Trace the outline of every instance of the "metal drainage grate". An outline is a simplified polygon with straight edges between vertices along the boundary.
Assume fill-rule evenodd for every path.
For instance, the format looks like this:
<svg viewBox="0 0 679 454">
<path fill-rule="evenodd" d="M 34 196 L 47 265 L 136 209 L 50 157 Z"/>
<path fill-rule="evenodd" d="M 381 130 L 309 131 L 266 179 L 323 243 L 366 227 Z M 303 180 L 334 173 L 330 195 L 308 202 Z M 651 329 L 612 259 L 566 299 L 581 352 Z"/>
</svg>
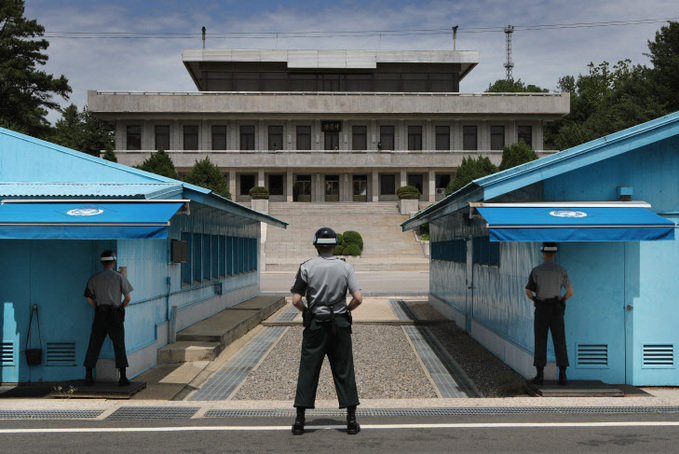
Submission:
<svg viewBox="0 0 679 454">
<path fill-rule="evenodd" d="M 107 419 L 114 420 L 154 419 L 190 419 L 199 409 L 199 407 L 121 407 L 107 417 Z"/>
<path fill-rule="evenodd" d="M 230 360 L 205 383 L 202 388 L 197 391 L 191 396 L 189 400 L 194 401 L 203 401 L 226 400 L 236 389 L 285 331 L 288 327 L 269 327 L 257 336 L 236 355 Z"/>
<path fill-rule="evenodd" d="M 295 319 L 299 313 L 300 313 L 298 309 L 291 305 L 291 306 L 287 307 L 277 318 L 276 321 L 291 321 Z"/>
<path fill-rule="evenodd" d="M 404 416 L 453 416 L 476 415 L 511 415 L 558 414 L 636 414 L 659 413 L 679 413 L 679 407 L 489 407 L 485 408 L 471 407 L 463 407 L 459 408 L 442 408 L 366 409 L 357 408 L 357 415 L 365 417 Z M 203 415 L 207 418 L 245 417 L 295 417 L 295 409 L 254 410 L 244 410 L 210 409 Z M 313 409 L 306 412 L 307 419 L 315 417 L 342 417 L 346 415 L 346 410 L 330 409 Z"/>
<path fill-rule="evenodd" d="M 99 417 L 103 412 L 103 410 L 0 410 L 0 419 L 90 419 Z"/>
</svg>

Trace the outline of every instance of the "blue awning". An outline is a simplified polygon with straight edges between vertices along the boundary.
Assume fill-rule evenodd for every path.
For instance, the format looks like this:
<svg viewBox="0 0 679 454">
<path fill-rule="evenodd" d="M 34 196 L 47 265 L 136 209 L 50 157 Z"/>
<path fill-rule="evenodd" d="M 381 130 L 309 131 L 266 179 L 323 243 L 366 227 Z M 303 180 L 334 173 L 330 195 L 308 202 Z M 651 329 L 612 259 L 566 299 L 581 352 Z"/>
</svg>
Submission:
<svg viewBox="0 0 679 454">
<path fill-rule="evenodd" d="M 0 206 L 0 239 L 68 239 L 91 240 L 118 239 L 160 239 L 167 238 L 167 229 L 170 219 L 184 204 L 186 200 L 105 200 L 11 200 L 4 200 Z"/>
<path fill-rule="evenodd" d="M 650 205 L 643 202 L 562 202 L 553 204 L 545 203 L 508 204 L 496 203 L 470 203 L 471 207 L 476 209 L 487 222 L 490 233 L 490 240 L 497 242 L 541 242 L 545 241 L 564 242 L 613 242 L 667 240 L 674 240 L 675 223 L 649 211 Z"/>
</svg>

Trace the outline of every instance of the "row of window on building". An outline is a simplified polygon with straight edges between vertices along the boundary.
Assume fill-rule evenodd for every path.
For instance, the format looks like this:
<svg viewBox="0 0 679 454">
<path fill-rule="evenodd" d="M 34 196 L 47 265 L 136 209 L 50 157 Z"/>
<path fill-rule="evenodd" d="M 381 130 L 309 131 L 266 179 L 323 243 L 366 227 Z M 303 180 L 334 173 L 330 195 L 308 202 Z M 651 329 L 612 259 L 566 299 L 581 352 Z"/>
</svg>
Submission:
<svg viewBox="0 0 679 454">
<path fill-rule="evenodd" d="M 257 239 L 183 232 L 181 240 L 187 242 L 187 261 L 182 264 L 182 286 L 188 286 L 195 285 L 256 271 L 257 267 Z"/>
<path fill-rule="evenodd" d="M 340 146 L 340 135 L 341 127 L 332 127 L 342 122 L 323 122 L 324 150 L 338 150 Z M 199 125 L 183 125 L 181 150 L 200 150 Z M 254 125 L 242 125 L 238 128 L 239 150 L 256 150 L 256 130 Z M 379 129 L 379 137 L 377 146 L 378 150 L 395 150 L 396 138 L 395 133 L 396 127 L 392 125 L 381 125 Z M 368 127 L 364 125 L 353 125 L 351 129 L 351 150 L 368 150 Z M 462 150 L 479 150 L 479 128 L 475 125 L 464 125 L 462 129 Z M 283 149 L 284 135 L 283 125 L 268 125 L 267 145 L 259 149 L 277 150 Z M 434 129 L 434 150 L 451 150 L 451 131 L 448 125 L 437 125 Z M 295 129 L 296 137 L 295 150 L 312 150 L 312 125 L 298 125 Z M 227 125 L 211 125 L 211 150 L 227 150 Z M 171 150 L 170 133 L 170 125 L 155 125 L 154 150 Z M 407 150 L 423 150 L 423 127 L 418 125 L 407 126 Z M 142 125 L 127 125 L 127 150 L 142 150 Z M 490 125 L 490 150 L 502 150 L 505 145 L 505 125 Z M 520 124 L 517 128 L 518 139 L 532 147 L 532 126 Z"/>
<path fill-rule="evenodd" d="M 459 263 L 466 263 L 467 257 L 467 242 L 463 239 L 434 242 L 431 243 L 430 251 L 431 259 Z M 483 236 L 472 238 L 472 263 L 479 265 L 499 266 L 499 260 L 500 253 L 499 242 L 491 242 L 489 236 Z"/>
</svg>

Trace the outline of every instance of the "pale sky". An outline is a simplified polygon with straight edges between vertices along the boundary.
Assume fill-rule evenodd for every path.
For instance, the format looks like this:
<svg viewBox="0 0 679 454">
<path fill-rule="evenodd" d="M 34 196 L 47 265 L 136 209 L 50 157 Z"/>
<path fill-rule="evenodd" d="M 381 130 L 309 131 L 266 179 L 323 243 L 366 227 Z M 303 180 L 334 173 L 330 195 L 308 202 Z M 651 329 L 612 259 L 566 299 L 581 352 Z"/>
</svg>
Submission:
<svg viewBox="0 0 679 454">
<path fill-rule="evenodd" d="M 457 50 L 479 50 L 481 63 L 461 82 L 461 92 L 482 92 L 491 83 L 505 76 L 505 26 L 514 25 L 513 43 L 514 78 L 555 91 L 560 76 L 588 73 L 587 63 L 627 59 L 647 65 L 647 43 L 664 23 L 657 21 L 637 22 L 647 19 L 679 19 L 679 3 L 675 0 L 568 0 L 472 0 L 468 1 L 436 0 L 346 0 L 324 1 L 190 0 L 26 0 L 25 17 L 36 20 L 46 28 L 46 37 L 49 41 L 47 72 L 65 75 L 74 91 L 64 104 L 75 103 L 80 109 L 86 104 L 86 90 L 122 90 L 183 91 L 196 89 L 181 61 L 182 49 L 201 47 L 201 26 L 207 27 L 207 48 L 358 49 L 439 50 L 453 48 L 451 26 L 458 25 Z M 289 35 L 304 32 L 319 32 L 314 37 Z M 343 32 L 363 32 L 362 36 L 348 36 Z M 540 30 L 525 30 L 538 25 L 548 25 Z M 613 25 L 617 21 L 629 25 Z"/>
</svg>

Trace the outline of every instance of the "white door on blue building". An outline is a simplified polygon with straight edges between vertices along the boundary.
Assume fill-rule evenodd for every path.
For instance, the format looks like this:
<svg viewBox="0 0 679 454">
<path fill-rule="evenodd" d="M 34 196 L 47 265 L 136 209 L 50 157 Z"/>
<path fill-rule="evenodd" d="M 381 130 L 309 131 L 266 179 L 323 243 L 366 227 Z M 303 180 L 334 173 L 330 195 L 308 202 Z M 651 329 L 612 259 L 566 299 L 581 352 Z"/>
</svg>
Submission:
<svg viewBox="0 0 679 454">
<path fill-rule="evenodd" d="M 625 288 L 625 243 L 562 243 L 560 251 L 557 255 L 557 262 L 566 268 L 572 281 L 574 296 L 568 301 L 565 317 L 567 342 L 570 365 L 568 378 L 575 379 L 600 380 L 609 383 L 626 383 L 626 336 L 625 323 L 626 311 Z M 550 337 L 549 354 L 553 356 Z"/>
<path fill-rule="evenodd" d="M 93 273 L 94 247 L 91 241 L 36 240 L 32 241 L 3 240 L 0 249 L 0 287 L 2 291 L 2 333 L 3 346 L 12 344 L 13 352 L 12 364 L 2 364 L 2 381 L 9 382 L 61 381 L 80 377 L 83 370 L 82 365 L 89 336 L 93 314 L 91 307 L 85 301 L 83 293 L 88 277 Z M 42 348 L 42 365 L 28 366 L 24 353 L 31 309 L 34 304 L 39 308 L 40 337 L 34 318 L 28 348 Z"/>
</svg>

